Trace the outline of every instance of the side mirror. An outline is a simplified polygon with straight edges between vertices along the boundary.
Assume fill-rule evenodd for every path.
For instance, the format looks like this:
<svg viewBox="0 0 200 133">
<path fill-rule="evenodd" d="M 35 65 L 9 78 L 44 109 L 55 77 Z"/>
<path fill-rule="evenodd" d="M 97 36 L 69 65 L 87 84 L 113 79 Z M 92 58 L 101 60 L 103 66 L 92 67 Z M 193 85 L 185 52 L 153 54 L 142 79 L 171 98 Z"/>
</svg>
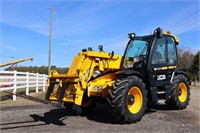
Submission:
<svg viewBox="0 0 200 133">
<path fill-rule="evenodd" d="M 158 27 L 155 31 L 154 29 L 154 35 L 159 38 L 162 38 L 163 36 L 163 32 L 162 28 Z"/>
</svg>

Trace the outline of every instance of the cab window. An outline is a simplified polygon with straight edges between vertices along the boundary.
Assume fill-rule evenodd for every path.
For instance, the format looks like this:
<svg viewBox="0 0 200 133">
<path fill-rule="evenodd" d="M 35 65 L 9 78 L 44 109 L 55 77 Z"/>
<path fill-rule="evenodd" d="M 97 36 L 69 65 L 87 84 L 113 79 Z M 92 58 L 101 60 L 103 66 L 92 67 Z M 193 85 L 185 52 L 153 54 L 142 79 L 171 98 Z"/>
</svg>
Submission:
<svg viewBox="0 0 200 133">
<path fill-rule="evenodd" d="M 164 37 L 162 38 L 158 38 L 154 47 L 152 56 L 152 60 L 151 64 L 166 64 L 167 60 L 166 62 L 166 38 Z"/>
<path fill-rule="evenodd" d="M 167 44 L 168 54 L 167 53 L 168 57 L 168 64 L 171 65 L 175 65 L 177 62 L 177 58 L 176 47 L 175 43 L 174 38 L 173 38 L 169 36 L 167 36 L 167 42 L 168 46 Z"/>
</svg>

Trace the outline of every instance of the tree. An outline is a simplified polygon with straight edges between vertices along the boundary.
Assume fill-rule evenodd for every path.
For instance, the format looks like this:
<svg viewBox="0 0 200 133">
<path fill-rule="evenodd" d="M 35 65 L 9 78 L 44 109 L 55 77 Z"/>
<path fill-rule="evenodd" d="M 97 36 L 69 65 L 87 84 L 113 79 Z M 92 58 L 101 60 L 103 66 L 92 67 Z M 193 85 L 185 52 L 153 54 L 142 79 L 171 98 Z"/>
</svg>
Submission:
<svg viewBox="0 0 200 133">
<path fill-rule="evenodd" d="M 198 82 L 199 80 L 200 72 L 199 74 L 200 70 L 199 72 L 200 64 L 199 65 L 200 61 L 199 59 L 200 55 L 200 51 L 197 51 L 199 52 L 195 55 L 194 56 L 191 68 L 192 69 L 192 73 L 193 73 L 195 77 L 197 77 Z"/>
<path fill-rule="evenodd" d="M 46 66 L 39 66 L 41 67 L 35 66 L 18 66 L 16 69 L 17 71 L 24 72 L 38 73 L 42 74 L 46 74 L 47 76 L 48 72 L 48 67 Z M 62 68 L 54 66 L 53 67 L 52 65 L 51 70 L 57 70 L 58 72 L 58 73 L 62 74 L 66 74 L 68 70 L 68 68 Z"/>
<path fill-rule="evenodd" d="M 194 75 L 192 71 L 191 67 L 193 63 L 193 60 L 194 56 L 191 50 L 187 48 L 179 47 L 178 46 L 177 53 L 178 57 L 179 61 L 178 59 L 178 63 L 177 65 L 178 69 L 184 70 L 189 77 L 190 81 L 193 81 L 194 79 Z"/>
<path fill-rule="evenodd" d="M 178 48 L 177 52 L 178 56 L 178 60 L 179 58 L 178 62 L 177 66 L 178 64 L 178 68 L 187 70 L 191 70 L 190 69 L 192 65 L 193 55 L 190 49 L 185 49 L 184 51 L 184 48 Z"/>
</svg>

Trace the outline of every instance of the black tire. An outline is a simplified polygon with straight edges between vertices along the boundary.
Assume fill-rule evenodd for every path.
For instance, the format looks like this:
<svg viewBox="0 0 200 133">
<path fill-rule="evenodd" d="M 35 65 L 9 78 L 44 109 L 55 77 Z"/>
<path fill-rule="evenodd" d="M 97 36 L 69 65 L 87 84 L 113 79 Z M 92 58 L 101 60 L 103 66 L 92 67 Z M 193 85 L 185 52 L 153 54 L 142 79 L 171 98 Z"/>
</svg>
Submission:
<svg viewBox="0 0 200 133">
<path fill-rule="evenodd" d="M 121 123 L 132 123 L 140 121 L 145 112 L 146 106 L 147 100 L 148 102 L 147 96 L 147 92 L 145 88 L 145 84 L 143 82 L 139 77 L 135 76 L 130 76 L 123 79 L 119 80 L 117 80 L 113 85 L 113 89 L 109 89 L 109 95 L 107 98 L 107 100 L 109 104 L 109 110 L 111 113 L 112 117 L 116 120 Z M 142 99 L 140 103 L 141 103 L 139 107 L 137 112 L 133 113 L 131 109 L 128 109 L 132 106 L 134 106 L 135 102 L 137 102 L 134 94 L 130 94 L 129 92 L 136 88 L 139 91 Z M 129 98 L 132 97 L 134 98 Z"/>
<path fill-rule="evenodd" d="M 179 74 L 180 75 L 175 75 L 172 83 L 172 90 L 171 99 L 167 101 L 166 102 L 167 105 L 172 109 L 176 109 L 180 110 L 184 109 L 189 105 L 190 95 L 190 88 L 188 80 L 185 75 Z M 188 92 L 183 94 L 183 92 L 181 92 L 182 88 L 181 86 L 183 86 L 183 89 L 185 85 L 186 88 L 182 90 L 186 90 L 185 89 L 187 90 L 184 92 Z M 182 94 L 183 96 L 181 99 Z"/>
</svg>

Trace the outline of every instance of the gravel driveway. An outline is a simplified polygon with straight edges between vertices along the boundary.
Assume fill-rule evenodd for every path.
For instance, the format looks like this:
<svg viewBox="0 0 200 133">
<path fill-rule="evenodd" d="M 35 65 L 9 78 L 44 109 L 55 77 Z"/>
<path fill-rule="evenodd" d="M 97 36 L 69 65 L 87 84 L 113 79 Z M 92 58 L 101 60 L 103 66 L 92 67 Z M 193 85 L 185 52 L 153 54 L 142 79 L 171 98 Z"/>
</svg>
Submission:
<svg viewBox="0 0 200 133">
<path fill-rule="evenodd" d="M 190 105 L 184 110 L 170 110 L 163 106 L 158 106 L 151 110 L 147 112 L 140 122 L 131 124 L 125 124 L 121 125 L 114 122 L 109 116 L 106 105 L 98 105 L 96 109 L 88 116 L 70 116 L 67 114 L 65 109 L 61 109 L 53 107 L 49 105 L 38 104 L 10 106 L 2 106 L 4 104 L 0 104 L 1 105 L 0 115 L 1 113 L 1 133 L 10 133 L 8 132 L 22 133 L 22 132 L 26 133 L 45 132 L 45 133 L 52 132 L 63 132 L 67 133 L 72 132 L 77 133 L 82 132 L 86 133 L 95 132 L 100 132 L 104 133 L 111 132 L 121 132 L 119 133 L 128 132 L 173 132 L 177 133 L 190 132 L 200 132 L 200 106 L 199 102 L 200 96 L 200 88 L 191 87 L 191 98 Z"/>
</svg>

